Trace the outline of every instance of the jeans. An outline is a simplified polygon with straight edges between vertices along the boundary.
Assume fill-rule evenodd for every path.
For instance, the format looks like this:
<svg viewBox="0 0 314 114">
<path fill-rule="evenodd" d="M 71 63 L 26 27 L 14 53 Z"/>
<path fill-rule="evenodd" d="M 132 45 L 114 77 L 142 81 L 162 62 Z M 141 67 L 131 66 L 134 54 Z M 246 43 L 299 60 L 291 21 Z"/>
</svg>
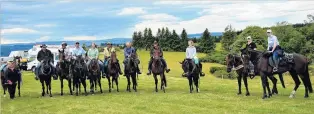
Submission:
<svg viewBox="0 0 314 114">
<path fill-rule="evenodd" d="M 272 57 L 274 61 L 275 65 L 275 67 L 279 68 L 278 67 L 279 61 L 278 51 L 277 53 L 278 49 L 279 48 L 276 48 L 273 53 Z M 272 51 L 272 47 L 270 47 L 269 51 Z"/>
</svg>

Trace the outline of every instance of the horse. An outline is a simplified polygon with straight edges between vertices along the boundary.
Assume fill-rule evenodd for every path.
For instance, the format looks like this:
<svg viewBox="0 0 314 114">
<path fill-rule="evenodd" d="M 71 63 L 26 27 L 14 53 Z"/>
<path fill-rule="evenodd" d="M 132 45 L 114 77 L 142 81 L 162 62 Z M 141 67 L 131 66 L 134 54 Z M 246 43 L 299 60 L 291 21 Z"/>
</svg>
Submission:
<svg viewBox="0 0 314 114">
<path fill-rule="evenodd" d="M 308 98 L 309 96 L 309 92 L 313 94 L 313 91 L 309 75 L 308 67 L 308 61 L 306 57 L 302 55 L 294 53 L 291 61 L 283 65 L 282 66 L 282 61 L 280 61 L 278 70 L 277 72 L 273 72 L 272 67 L 269 63 L 269 59 L 272 55 L 272 53 L 268 53 L 268 52 L 265 53 L 261 51 L 251 50 L 245 50 L 247 51 L 242 52 L 248 56 L 247 60 L 248 59 L 253 59 L 257 62 L 255 66 L 257 66 L 258 71 L 261 76 L 262 83 L 263 89 L 263 99 L 267 98 L 266 88 L 267 84 L 267 77 L 274 77 L 271 75 L 275 74 L 289 72 L 291 75 L 295 83 L 295 86 L 289 97 L 291 98 L 295 97 L 295 94 L 301 82 L 300 81 L 298 77 L 298 74 L 301 79 L 304 85 L 305 89 L 305 93 L 304 98 Z M 269 87 L 267 87 L 269 97 L 271 95 Z M 251 58 L 253 54 L 258 56 L 255 58 Z"/>
<path fill-rule="evenodd" d="M 103 93 L 102 91 L 101 82 L 101 72 L 100 67 L 98 63 L 98 60 L 96 59 L 92 59 L 89 66 L 88 67 L 89 74 L 90 84 L 90 91 L 93 95 L 94 93 L 97 89 L 96 88 L 98 82 L 100 88 L 100 92 Z"/>
<path fill-rule="evenodd" d="M 110 93 L 113 87 L 114 89 L 113 85 L 114 81 L 116 83 L 117 91 L 118 93 L 119 91 L 118 81 L 119 75 L 119 70 L 120 70 L 118 65 L 119 65 L 116 55 L 116 53 L 114 52 L 112 52 L 109 60 L 108 61 L 107 73 L 106 77 L 108 80 L 109 87 L 109 91 Z M 112 78 L 110 82 L 110 77 L 112 77 Z"/>
<path fill-rule="evenodd" d="M 70 75 L 70 62 L 66 61 L 65 59 L 65 55 L 64 50 L 60 51 L 59 49 L 59 60 L 58 64 L 56 68 L 57 74 L 60 78 L 59 77 L 61 84 L 61 97 L 63 94 L 63 81 L 65 78 L 68 82 L 68 85 L 70 92 L 71 95 L 73 95 L 72 88 L 71 90 L 72 77 Z"/>
<path fill-rule="evenodd" d="M 226 57 L 227 68 L 227 72 L 230 73 L 233 67 L 238 75 L 237 80 L 238 78 L 238 95 L 242 94 L 241 89 L 241 79 L 243 79 L 244 84 L 246 88 L 246 96 L 250 96 L 250 93 L 248 89 L 247 77 L 249 77 L 248 73 L 249 71 L 249 70 L 246 66 L 248 65 L 244 65 L 245 63 L 243 59 L 240 56 L 229 54 Z M 279 74 L 279 77 L 282 84 L 283 88 L 285 88 L 284 82 L 282 76 L 282 74 Z M 275 78 L 270 78 L 275 86 L 275 82 L 277 82 L 277 79 Z M 273 94 L 278 94 L 278 93 L 277 89 L 274 89 L 273 92 Z M 255 76 L 250 76 L 251 79 L 255 78 L 253 77 Z"/>
<path fill-rule="evenodd" d="M 183 62 L 180 62 L 182 68 L 184 72 L 185 73 L 181 76 L 185 76 L 187 77 L 189 81 L 190 93 L 194 92 L 193 91 L 193 81 L 196 88 L 196 91 L 197 93 L 200 92 L 199 87 L 200 72 L 200 68 L 198 68 L 192 59 L 184 59 Z"/>
<path fill-rule="evenodd" d="M 133 89 L 136 93 L 137 91 L 137 69 L 138 65 L 137 67 L 138 63 L 137 65 L 136 60 L 137 57 L 135 53 L 132 53 L 130 57 L 128 59 L 127 57 L 127 62 L 125 67 L 125 71 L 128 83 L 127 86 L 127 91 L 131 92 L 130 85 L 131 84 L 130 80 L 132 79 Z"/>
<path fill-rule="evenodd" d="M 42 60 L 42 64 L 40 68 L 38 69 L 40 70 L 38 76 L 42 85 L 42 96 L 45 96 L 45 85 L 43 84 L 46 84 L 47 91 L 47 95 L 49 93 L 50 97 L 52 97 L 51 90 L 51 81 L 53 68 L 52 67 L 49 63 L 50 63 L 50 59 L 47 57 L 46 57 Z M 48 91 L 49 89 L 49 92 Z"/>
<path fill-rule="evenodd" d="M 70 70 L 73 76 L 73 81 L 74 87 L 76 90 L 76 96 L 78 96 L 78 91 L 80 88 L 80 86 L 81 82 L 84 88 L 85 94 L 85 96 L 87 96 L 86 85 L 86 74 L 87 70 L 85 62 L 82 56 L 80 54 L 79 57 L 78 55 L 74 61 L 73 61 L 71 66 L 71 70 Z"/>
<path fill-rule="evenodd" d="M 158 82 L 157 75 L 160 75 L 161 81 L 161 91 L 162 89 L 165 94 L 165 87 L 167 87 L 165 72 L 165 66 L 162 64 L 161 59 L 159 56 L 155 56 L 153 57 L 152 66 L 152 71 L 155 81 L 155 91 L 158 92 L 158 87 L 157 89 Z"/>
<path fill-rule="evenodd" d="M 5 80 L 5 74 L 4 69 L 8 70 L 6 64 L 4 67 L 6 68 L 4 68 L 0 71 L 1 75 L 1 82 L 3 90 L 3 94 L 5 97 L 6 93 L 6 92 L 8 88 L 8 86 L 6 82 L 8 80 Z M 19 98 L 21 96 L 20 93 L 20 86 L 22 82 L 22 75 L 20 74 L 17 79 L 17 81 L 16 79 L 17 83 L 18 92 Z M 13 64 L 17 64 L 14 66 L 16 66 L 15 70 L 16 69 L 20 71 L 18 66 L 17 63 L 18 63 L 16 58 L 15 60 L 14 58 L 13 63 Z"/>
</svg>

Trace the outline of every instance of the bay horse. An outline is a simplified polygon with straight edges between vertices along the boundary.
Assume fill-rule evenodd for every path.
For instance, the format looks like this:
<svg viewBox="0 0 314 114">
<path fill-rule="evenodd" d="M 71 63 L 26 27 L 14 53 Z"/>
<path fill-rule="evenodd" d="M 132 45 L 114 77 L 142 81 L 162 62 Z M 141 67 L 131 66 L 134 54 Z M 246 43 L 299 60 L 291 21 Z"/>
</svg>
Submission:
<svg viewBox="0 0 314 114">
<path fill-rule="evenodd" d="M 263 99 L 267 98 L 266 88 L 267 84 L 267 77 L 272 77 L 273 74 L 283 73 L 288 72 L 290 73 L 295 83 L 295 86 L 289 97 L 291 98 L 295 97 L 295 94 L 301 82 L 300 81 L 298 77 L 298 75 L 301 79 L 304 85 L 305 89 L 305 93 L 304 98 L 308 98 L 309 96 L 309 92 L 313 94 L 313 91 L 309 75 L 308 67 L 308 61 L 306 57 L 302 55 L 294 53 L 293 56 L 292 62 L 289 62 L 283 65 L 282 64 L 282 59 L 279 63 L 279 67 L 277 72 L 273 72 L 272 67 L 269 63 L 269 59 L 272 55 L 272 53 L 267 52 L 265 53 L 261 51 L 251 50 L 247 50 L 242 52 L 248 56 L 247 60 L 248 59 L 253 59 L 257 62 L 255 66 L 257 66 L 258 71 L 261 76 L 262 83 L 263 89 Z M 267 88 L 268 92 L 268 97 L 271 96 L 270 90 L 268 86 Z M 251 58 L 252 56 L 257 55 L 256 58 Z"/>
<path fill-rule="evenodd" d="M 133 87 L 132 87 L 135 92 L 137 92 L 137 67 L 138 67 L 136 61 L 137 56 L 136 53 L 132 53 L 130 57 L 128 59 L 127 57 L 127 62 L 125 67 L 125 71 L 128 83 L 127 86 L 127 91 L 131 92 L 130 85 L 131 85 L 131 81 L 132 79 L 132 83 Z"/>
<path fill-rule="evenodd" d="M 106 78 L 108 79 L 109 88 L 109 92 L 111 92 L 112 88 L 114 88 L 113 84 L 114 82 L 116 83 L 117 91 L 118 93 L 119 91 L 118 81 L 119 75 L 119 64 L 118 60 L 116 56 L 116 52 L 112 52 L 110 57 L 108 61 L 107 74 Z M 111 76 L 111 80 L 110 78 Z"/>
<path fill-rule="evenodd" d="M 161 85 L 161 91 L 162 89 L 165 94 L 165 87 L 167 87 L 165 72 L 165 65 L 162 64 L 160 56 L 156 56 L 154 55 L 152 63 L 152 72 L 154 77 L 155 83 L 155 91 L 158 92 L 158 87 L 157 89 L 158 82 L 157 75 L 160 75 Z"/>
<path fill-rule="evenodd" d="M 233 68 L 234 68 L 238 76 L 237 78 L 238 82 L 238 95 L 242 94 L 241 89 L 241 80 L 242 78 L 246 89 L 246 96 L 250 96 L 250 91 L 249 93 L 248 86 L 247 77 L 250 77 L 252 79 L 255 77 L 253 76 L 249 76 L 248 74 L 249 70 L 243 59 L 242 60 L 241 56 L 230 54 L 229 53 L 226 57 L 227 68 L 227 72 L 230 73 L 232 69 Z M 285 85 L 283 79 L 282 74 L 279 74 L 279 76 L 281 83 L 283 87 L 284 89 L 285 87 Z M 274 78 L 270 78 L 275 86 L 276 83 L 274 83 L 278 81 L 277 80 L 274 76 Z M 273 89 L 273 94 L 278 94 L 278 93 L 277 89 Z M 259 74 L 254 74 L 257 75 Z M 249 64 L 248 62 L 247 64 Z M 255 69 L 254 71 L 256 71 Z"/>
<path fill-rule="evenodd" d="M 43 84 L 46 84 L 47 92 L 48 95 L 49 93 L 50 97 L 52 97 L 51 90 L 51 80 L 52 76 L 53 68 L 50 64 L 50 60 L 51 61 L 48 57 L 45 57 L 42 61 L 41 67 L 37 70 L 39 70 L 39 72 L 38 76 L 42 85 L 42 96 L 45 96 L 45 85 Z"/>
<path fill-rule="evenodd" d="M 70 70 L 73 76 L 73 81 L 74 87 L 76 91 L 76 96 L 78 96 L 78 91 L 80 88 L 80 84 L 82 84 L 84 88 L 85 96 L 87 96 L 86 85 L 86 80 L 87 70 L 85 62 L 82 56 L 80 55 L 76 57 L 72 63 L 71 68 L 70 66 L 71 70 Z"/>
<path fill-rule="evenodd" d="M 60 51 L 62 50 L 59 50 L 59 61 L 57 65 L 56 70 L 57 74 L 60 78 L 59 77 L 61 84 L 61 97 L 63 94 L 63 90 L 64 84 L 63 86 L 63 81 L 65 78 L 68 82 L 68 85 L 70 92 L 71 95 L 73 95 L 72 89 L 71 88 L 72 84 L 71 84 L 73 79 L 72 78 L 70 74 L 70 65 L 72 64 L 65 59 L 65 55 L 64 50 Z"/>
<path fill-rule="evenodd" d="M 101 72 L 100 67 L 98 63 L 98 60 L 94 58 L 94 59 L 89 60 L 91 61 L 89 66 L 88 67 L 89 74 L 90 84 L 90 91 L 93 95 L 94 93 L 97 89 L 96 90 L 97 86 L 97 82 L 98 83 L 100 88 L 100 92 L 103 93 L 101 85 Z"/>
<path fill-rule="evenodd" d="M 199 87 L 200 72 L 201 72 L 200 70 L 192 59 L 184 59 L 183 62 L 180 62 L 182 68 L 184 72 L 183 77 L 187 77 L 189 82 L 190 92 L 191 94 L 193 91 L 193 81 L 196 88 L 196 91 L 197 93 L 200 92 Z"/>
</svg>

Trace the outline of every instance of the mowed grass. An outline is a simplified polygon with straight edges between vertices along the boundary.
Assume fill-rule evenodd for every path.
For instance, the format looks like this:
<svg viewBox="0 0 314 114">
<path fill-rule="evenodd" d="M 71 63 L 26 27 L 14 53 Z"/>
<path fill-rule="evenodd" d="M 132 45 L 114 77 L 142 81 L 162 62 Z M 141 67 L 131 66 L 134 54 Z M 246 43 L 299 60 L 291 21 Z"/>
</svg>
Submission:
<svg viewBox="0 0 314 114">
<path fill-rule="evenodd" d="M 304 99 L 304 86 L 301 85 L 294 99 L 287 98 L 294 87 L 294 83 L 289 75 L 285 76 L 286 88 L 284 90 L 278 82 L 279 94 L 265 100 L 261 100 L 262 90 L 259 76 L 252 80 L 248 79 L 251 96 L 237 95 L 238 88 L 236 80 L 223 79 L 217 78 L 209 74 L 209 68 L 215 66 L 221 66 L 218 64 L 208 63 L 204 64 L 204 71 L 207 75 L 201 78 L 200 87 L 200 93 L 189 93 L 188 79 L 181 77 L 182 72 L 179 61 L 183 60 L 185 54 L 181 52 L 165 52 L 164 55 L 171 69 L 170 73 L 166 74 L 168 83 L 166 90 L 166 94 L 160 91 L 157 94 L 154 90 L 154 80 L 152 76 L 147 76 L 147 65 L 150 54 L 146 51 L 139 51 L 141 63 L 141 67 L 143 74 L 139 76 L 138 85 L 138 92 L 126 92 L 126 77 L 120 76 L 119 82 L 120 92 L 115 91 L 108 93 L 108 84 L 107 79 L 102 79 L 103 94 L 97 93 L 94 95 L 83 96 L 85 95 L 75 96 L 70 96 L 66 81 L 64 89 L 65 95 L 60 97 L 60 80 L 52 81 L 52 87 L 53 97 L 41 97 L 41 85 L 39 81 L 35 81 L 31 72 L 23 72 L 23 77 L 24 81 L 21 90 L 21 96 L 11 101 L 8 96 L 4 97 L 1 94 L 1 113 L 5 114 L 75 114 L 85 113 L 91 114 L 98 113 L 135 114 L 141 113 L 148 114 L 152 113 L 165 114 L 169 113 L 174 114 L 180 114 L 184 113 L 188 114 L 197 113 L 211 114 L 216 113 L 220 114 L 222 113 L 233 114 L 238 113 L 271 114 L 277 114 L 281 113 L 286 114 L 298 113 L 303 114 L 313 114 L 314 99 L 314 95 L 310 93 L 310 98 Z M 122 52 L 119 52 L 120 63 L 123 61 Z M 242 93 L 245 94 L 245 90 L 244 87 Z M 205 56 L 203 53 L 199 56 Z M 312 75 L 312 84 L 314 79 Z M 89 84 L 87 89 L 89 92 Z"/>
</svg>

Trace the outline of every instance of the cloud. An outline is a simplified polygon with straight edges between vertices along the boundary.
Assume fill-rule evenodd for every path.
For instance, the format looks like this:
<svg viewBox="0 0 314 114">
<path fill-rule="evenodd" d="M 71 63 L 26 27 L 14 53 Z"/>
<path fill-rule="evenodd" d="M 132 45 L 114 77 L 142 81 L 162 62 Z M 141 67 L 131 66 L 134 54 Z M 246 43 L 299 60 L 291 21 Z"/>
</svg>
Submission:
<svg viewBox="0 0 314 114">
<path fill-rule="evenodd" d="M 164 13 L 161 13 L 157 14 L 151 14 L 139 16 L 139 18 L 146 20 L 155 21 L 175 21 L 179 20 L 179 18 L 172 15 L 171 15 Z"/>
<path fill-rule="evenodd" d="M 47 41 L 51 38 L 48 36 L 43 36 L 41 37 L 37 39 L 36 38 L 36 42 L 40 42 Z"/>
<path fill-rule="evenodd" d="M 1 30 L 1 34 L 27 34 L 40 33 L 36 30 L 35 30 L 27 28 L 11 28 L 9 29 L 3 29 Z"/>
<path fill-rule="evenodd" d="M 138 31 L 146 28 L 151 28 L 154 34 L 157 32 L 158 28 L 167 27 L 170 29 L 175 29 L 179 34 L 184 27 L 188 33 L 201 33 L 207 28 L 212 32 L 219 32 L 224 31 L 224 28 L 229 24 L 230 24 L 237 29 L 243 29 L 247 26 L 254 25 L 265 27 L 274 25 L 276 22 L 283 21 L 287 21 L 291 23 L 302 23 L 306 19 L 306 15 L 314 12 L 314 2 L 310 1 L 302 2 L 297 1 L 275 2 L 241 2 L 223 3 L 225 4 L 215 2 L 205 1 L 200 1 L 196 2 L 192 1 L 191 2 L 185 1 L 179 1 L 173 2 L 165 1 L 164 1 L 154 3 L 160 5 L 173 5 L 184 6 L 202 4 L 201 11 L 198 12 L 200 16 L 187 20 L 180 19 L 182 20 L 167 19 L 163 20 L 163 17 L 150 18 L 143 18 L 143 16 L 140 16 L 142 20 L 134 26 L 134 30 Z M 155 17 L 153 16 L 147 16 L 150 17 Z"/>
<path fill-rule="evenodd" d="M 40 28 L 47 27 L 55 27 L 57 25 L 53 24 L 38 24 L 34 26 Z"/>
<path fill-rule="evenodd" d="M 10 44 L 23 43 L 31 43 L 29 42 L 22 41 L 16 40 L 9 40 L 6 38 L 1 37 L 1 42 L 0 40 L 1 44 Z"/>
<path fill-rule="evenodd" d="M 94 36 L 67 36 L 69 37 L 64 37 L 64 39 L 62 40 L 69 41 L 73 41 L 86 40 L 94 40 L 98 39 Z"/>
<path fill-rule="evenodd" d="M 130 7 L 128 8 L 124 8 L 117 14 L 120 15 L 133 15 L 144 14 L 147 12 L 145 11 L 144 10 L 144 9 L 140 7 Z"/>
</svg>

